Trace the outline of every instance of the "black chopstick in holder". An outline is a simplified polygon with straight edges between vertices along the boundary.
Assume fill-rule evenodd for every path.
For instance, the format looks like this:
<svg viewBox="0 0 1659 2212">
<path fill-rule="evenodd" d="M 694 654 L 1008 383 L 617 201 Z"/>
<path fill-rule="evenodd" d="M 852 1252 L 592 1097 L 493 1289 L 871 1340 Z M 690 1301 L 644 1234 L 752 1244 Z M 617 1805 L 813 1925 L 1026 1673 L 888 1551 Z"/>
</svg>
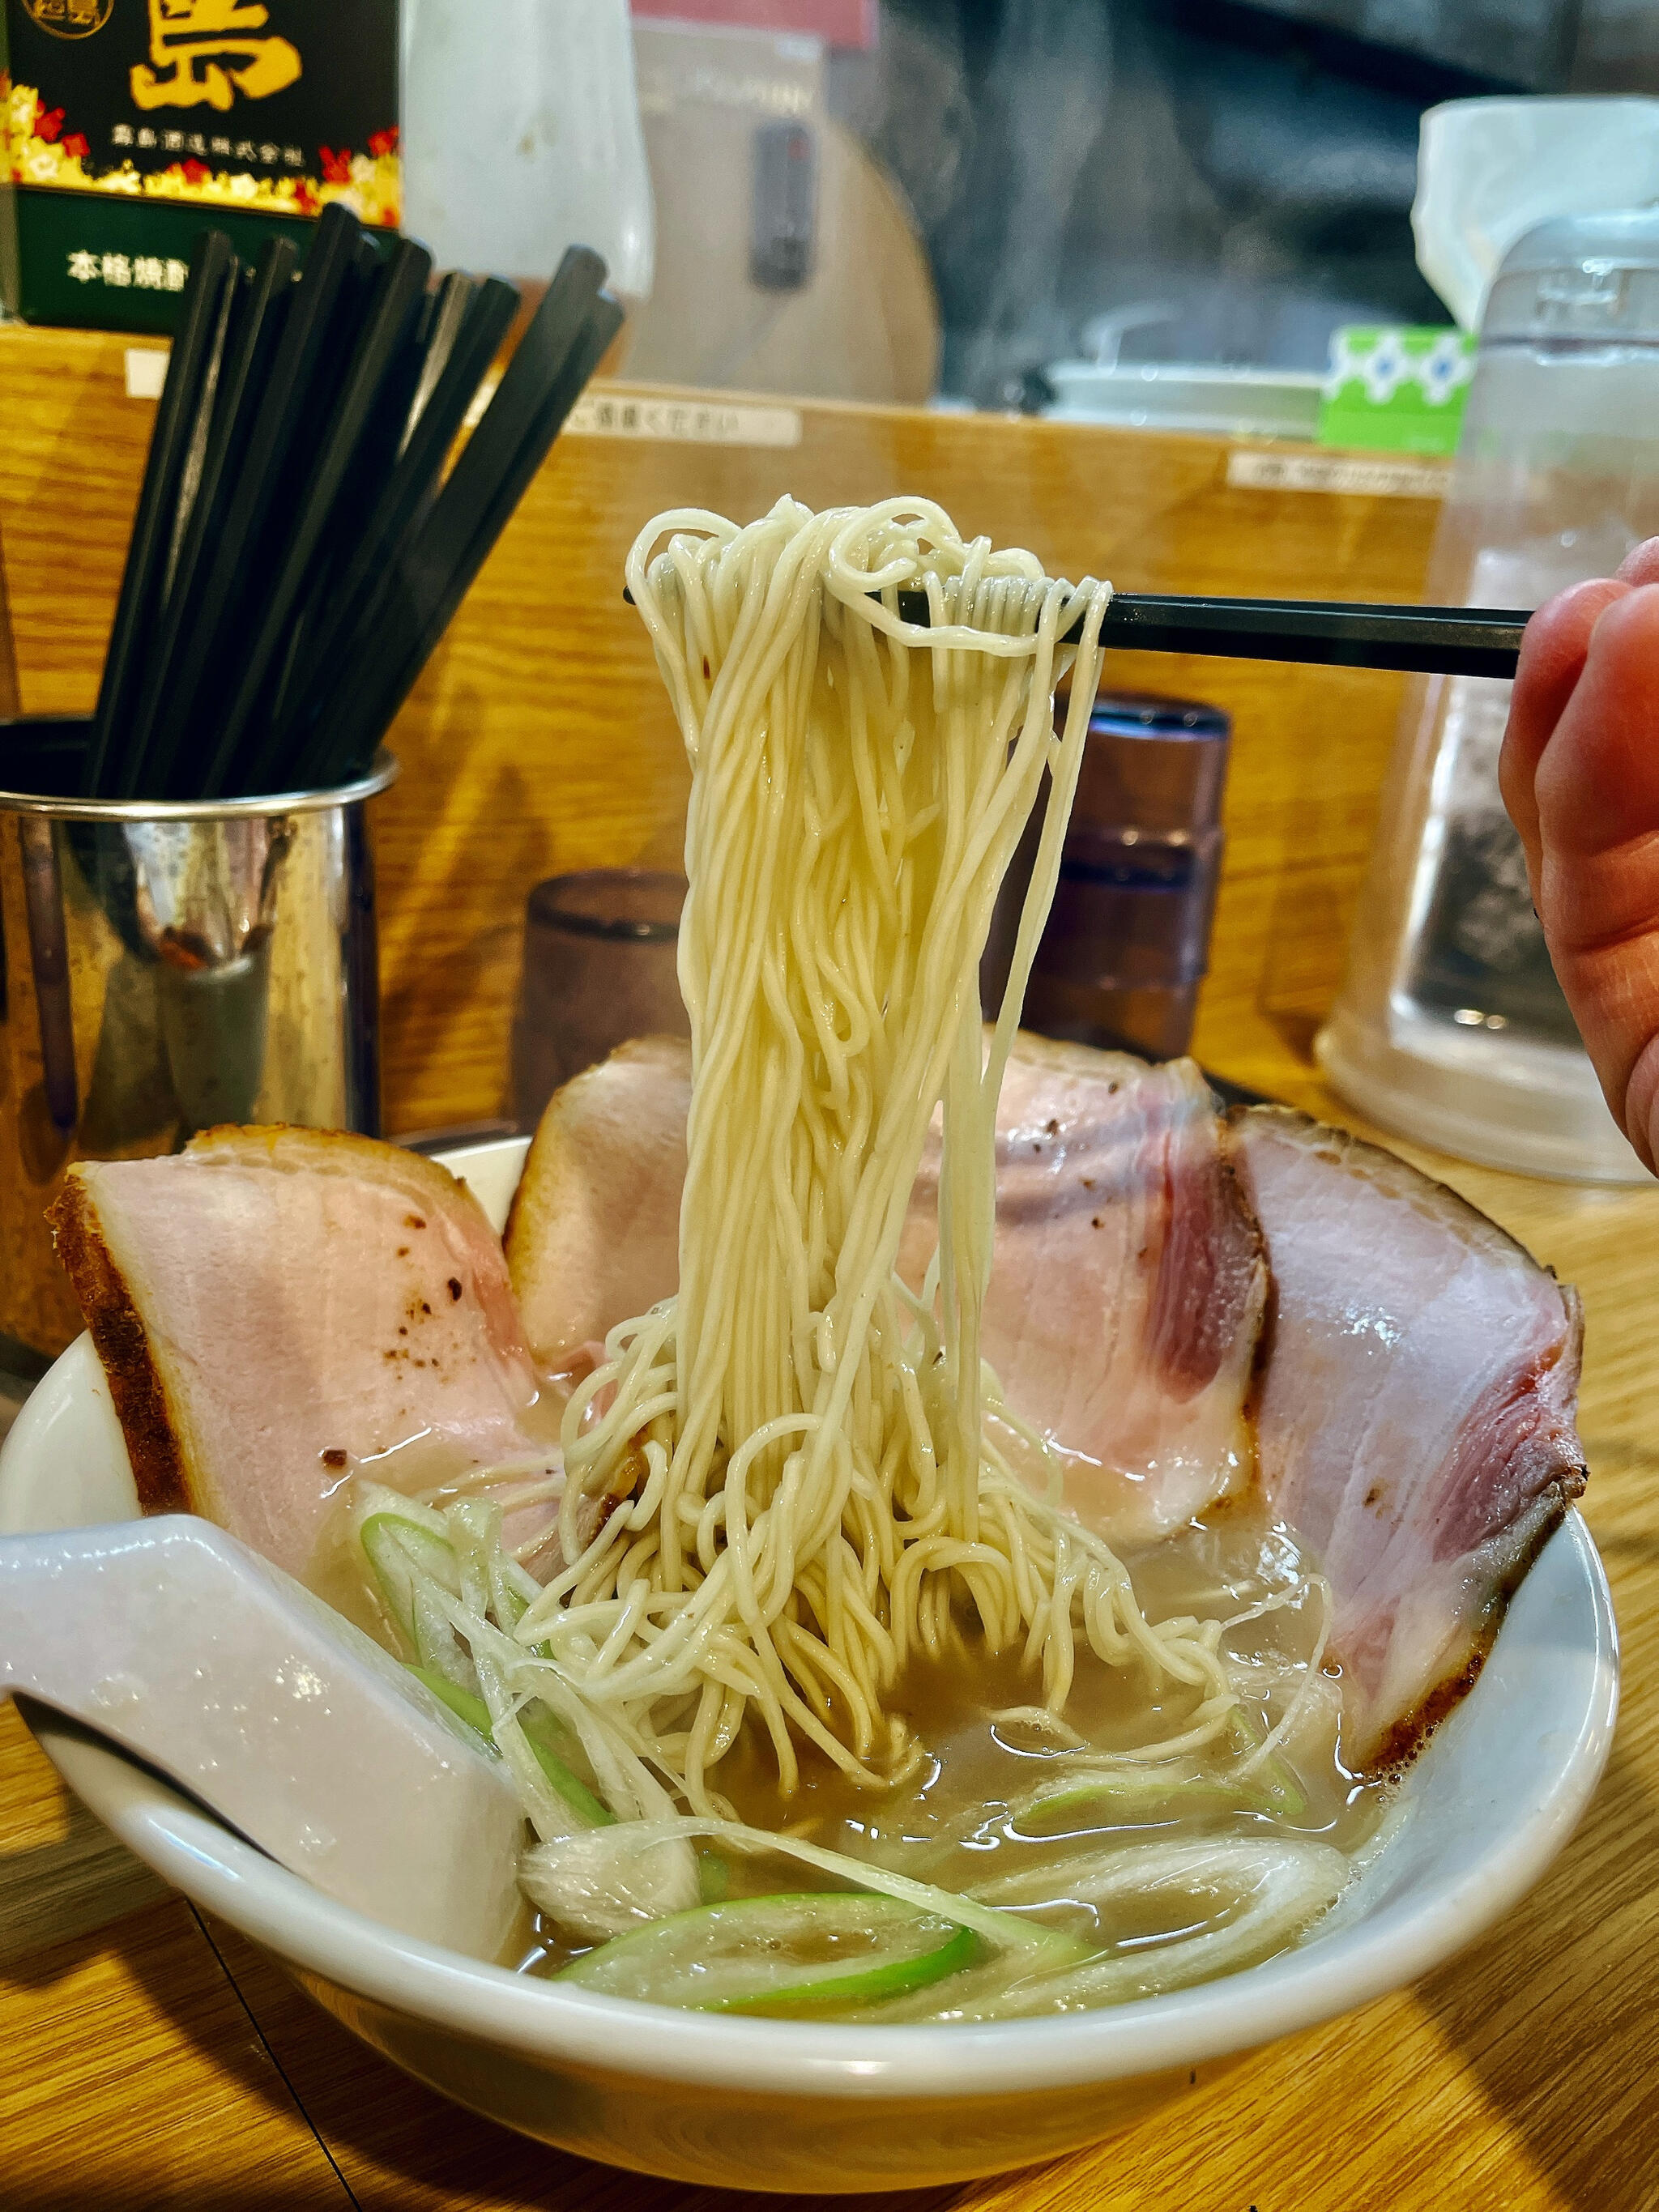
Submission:
<svg viewBox="0 0 1659 2212">
<path fill-rule="evenodd" d="M 307 667 L 295 699 L 283 707 L 283 747 L 296 762 L 326 757 L 328 739 L 319 732 L 319 720 L 347 687 L 368 638 L 368 608 L 386 584 L 398 552 L 429 506 L 447 454 L 518 309 L 519 294 L 512 285 L 490 277 L 475 287 L 468 279 L 447 281 L 444 296 L 459 303 L 447 322 L 441 309 L 431 335 L 428 350 L 442 349 L 443 357 L 426 399 L 404 421 L 401 450 L 340 574 L 317 580 L 304 614 Z"/>
<path fill-rule="evenodd" d="M 374 746 L 397 714 L 542 464 L 571 411 L 622 326 L 624 311 L 613 297 L 604 294 L 592 304 L 547 387 L 545 401 L 532 419 L 469 542 L 452 556 L 411 651 L 376 703 L 347 763 L 346 773 L 359 774 L 367 767 Z M 434 529 L 434 538 L 441 543 L 441 531 Z"/>
<path fill-rule="evenodd" d="M 1224 599 L 1126 592 L 1114 594 L 1102 624 L 1102 641 L 1114 648 L 1503 678 L 1514 677 L 1521 639 L 1531 611 Z M 925 592 L 901 589 L 896 596 L 900 617 L 921 627 L 930 621 Z M 1081 635 L 1081 618 L 1066 635 L 1070 642 Z"/>
<path fill-rule="evenodd" d="M 410 411 L 421 382 L 447 280 L 422 295 L 407 332 L 393 354 L 339 489 L 329 526 L 304 580 L 304 591 L 280 648 L 260 712 L 268 742 L 277 744 L 284 757 L 293 749 L 288 732 L 297 709 L 317 680 L 319 638 L 338 611 L 340 582 L 361 544 L 364 517 L 373 514 L 396 465 Z"/>
<path fill-rule="evenodd" d="M 188 499 L 192 459 L 199 476 L 200 445 L 197 434 L 210 410 L 218 350 L 222 345 L 239 265 L 227 234 L 211 229 L 203 234 L 192 258 L 149 448 L 83 769 L 83 788 L 88 796 L 100 795 L 112 748 L 135 710 L 142 690 L 145 652 L 159 621 L 174 552 L 174 520 L 182 499 Z"/>
<path fill-rule="evenodd" d="M 236 477 L 171 687 L 167 721 L 150 773 L 160 792 L 171 796 L 183 781 L 200 795 L 200 772 L 210 748 L 213 714 L 230 690 L 227 666 L 240 656 L 248 600 L 258 592 L 257 563 L 272 550 L 264 540 L 273 506 L 292 499 L 289 463 L 302 426 L 314 426 L 315 386 L 326 378 L 334 313 L 348 285 L 348 312 L 359 307 L 356 249 L 362 233 L 355 217 L 336 202 L 319 218 L 301 277 L 295 287 Z"/>
<path fill-rule="evenodd" d="M 622 320 L 597 255 L 569 251 L 472 438 L 445 473 L 520 304 L 514 286 L 455 273 L 432 287 L 430 254 L 414 241 L 377 240 L 337 204 L 317 222 L 304 264 L 287 238 L 268 238 L 250 270 L 216 234 L 197 247 L 155 427 L 82 787 L 95 796 L 192 800 L 340 782 L 369 756 L 496 539 Z"/>
<path fill-rule="evenodd" d="M 372 305 L 323 438 L 321 451 L 287 539 L 282 563 L 264 598 L 257 629 L 240 654 L 238 679 L 230 702 L 218 722 L 216 741 L 200 781 L 204 795 L 216 796 L 227 790 L 257 790 L 278 763 L 273 733 L 252 732 L 252 724 L 340 493 L 420 307 L 431 270 L 431 257 L 424 247 L 408 240 L 398 244 L 374 289 Z"/>
<path fill-rule="evenodd" d="M 429 328 L 425 331 L 418 377 L 406 410 L 398 446 L 399 457 L 406 450 L 424 411 L 435 392 L 454 350 L 479 288 L 467 273 L 457 271 L 447 274 L 430 301 Z M 518 295 L 514 289 L 512 295 L 516 307 Z"/>
<path fill-rule="evenodd" d="M 149 660 L 137 714 L 124 737 L 118 771 L 111 780 L 116 797 L 165 795 L 152 762 L 160 750 L 170 754 L 177 739 L 161 734 L 164 722 L 171 730 L 175 672 L 190 641 L 204 571 L 211 569 L 224 512 L 265 386 L 298 266 L 298 251 L 286 237 L 268 240 L 250 274 L 239 283 L 215 392 L 200 477 L 172 574 L 161 630 Z"/>
<path fill-rule="evenodd" d="M 477 428 L 434 502 L 365 611 L 352 658 L 356 665 L 325 727 L 314 731 L 304 761 L 307 777 L 319 777 L 326 758 L 330 780 L 349 775 L 367 758 L 402 703 L 623 319 L 621 307 L 603 290 L 605 263 L 585 247 L 568 249 Z"/>
<path fill-rule="evenodd" d="M 161 594 L 162 605 L 171 598 L 185 542 L 206 466 L 221 374 L 224 365 L 238 302 L 252 286 L 252 270 L 239 260 L 234 265 L 224 290 L 215 339 L 202 381 L 191 434 L 179 485 Z"/>
</svg>

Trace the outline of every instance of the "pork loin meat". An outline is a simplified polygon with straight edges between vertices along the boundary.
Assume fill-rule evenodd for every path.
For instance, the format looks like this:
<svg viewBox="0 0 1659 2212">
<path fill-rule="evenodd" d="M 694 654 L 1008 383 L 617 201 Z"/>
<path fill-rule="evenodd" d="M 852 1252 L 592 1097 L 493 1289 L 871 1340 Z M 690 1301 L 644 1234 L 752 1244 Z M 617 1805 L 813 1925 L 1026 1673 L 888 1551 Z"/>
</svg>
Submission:
<svg viewBox="0 0 1659 2212">
<path fill-rule="evenodd" d="M 999 1103 L 997 1246 L 981 1346 L 1016 1413 L 1068 1451 L 1067 1500 L 1084 1521 L 1126 1547 L 1152 1540 L 1211 1504 L 1251 1464 L 1245 1406 L 1267 1281 L 1260 1239 L 1224 1153 L 1211 1093 L 1190 1061 L 1160 1066 L 1021 1035 L 1010 1063 Z M 533 1144 L 507 1232 L 513 1283 L 537 1357 L 551 1364 L 674 1291 L 690 1077 L 689 1048 L 656 1038 L 625 1046 L 555 1095 Z M 898 1265 L 920 1288 L 937 1233 L 938 1129 L 919 1173 Z"/>
<path fill-rule="evenodd" d="M 510 1291 L 501 1246 L 471 1192 L 441 1166 L 396 1146 L 333 1133 L 240 1127 L 207 1133 L 174 1158 L 76 1165 L 52 1213 L 56 1236 L 107 1376 L 145 1509 L 195 1511 L 219 1523 L 292 1573 L 307 1574 L 335 1492 L 358 1468 L 403 1489 L 447 1480 L 466 1468 L 547 1450 L 547 1421 L 535 1419 L 538 1386 Z"/>
<path fill-rule="evenodd" d="M 538 1360 L 558 1368 L 619 1322 L 645 1311 L 677 1289 L 680 1197 L 686 1171 L 686 1129 L 690 1093 L 690 1047 L 684 1040 L 653 1037 L 623 1043 L 605 1062 L 572 1079 L 553 1096 L 541 1119 L 511 1208 L 505 1238 L 507 1259 L 526 1333 Z"/>
<path fill-rule="evenodd" d="M 1267 1241 L 1273 1286 L 1257 1423 L 1261 1474 L 1272 1510 L 1313 1550 L 1331 1583 L 1335 1604 L 1330 1649 L 1344 1668 L 1344 1755 L 1369 1768 L 1404 1757 L 1474 1680 L 1515 1587 L 1586 1480 L 1573 1417 L 1583 1334 L 1578 1300 L 1487 1218 L 1393 1155 L 1283 1109 L 1254 1108 L 1230 1116 L 1229 1143 Z"/>
<path fill-rule="evenodd" d="M 1223 1152 L 1213 1098 L 1199 1069 L 1185 1059 L 1154 1068 L 1136 1059 L 1021 1035 L 1007 1066 L 998 1108 L 996 1239 L 981 1345 L 1014 1412 L 1068 1453 L 1066 1502 L 1084 1522 L 1124 1548 L 1152 1540 L 1200 1512 L 1249 1472 L 1253 1455 L 1244 1413 L 1267 1287 L 1261 1241 Z M 936 1127 L 923 1159 L 900 1253 L 900 1273 L 919 1287 L 935 1241 L 939 1146 Z"/>
</svg>

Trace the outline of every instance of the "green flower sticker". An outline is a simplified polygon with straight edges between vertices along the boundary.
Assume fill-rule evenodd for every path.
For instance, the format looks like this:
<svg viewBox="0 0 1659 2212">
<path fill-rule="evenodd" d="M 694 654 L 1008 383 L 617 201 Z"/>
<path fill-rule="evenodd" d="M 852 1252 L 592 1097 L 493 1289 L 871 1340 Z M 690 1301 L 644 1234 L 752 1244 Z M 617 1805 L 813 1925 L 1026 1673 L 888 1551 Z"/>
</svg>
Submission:
<svg viewBox="0 0 1659 2212">
<path fill-rule="evenodd" d="M 1460 330 L 1428 327 L 1339 326 L 1333 333 L 1318 433 L 1321 444 L 1445 456 L 1456 449 L 1467 390 L 1474 372 L 1475 340 Z"/>
</svg>

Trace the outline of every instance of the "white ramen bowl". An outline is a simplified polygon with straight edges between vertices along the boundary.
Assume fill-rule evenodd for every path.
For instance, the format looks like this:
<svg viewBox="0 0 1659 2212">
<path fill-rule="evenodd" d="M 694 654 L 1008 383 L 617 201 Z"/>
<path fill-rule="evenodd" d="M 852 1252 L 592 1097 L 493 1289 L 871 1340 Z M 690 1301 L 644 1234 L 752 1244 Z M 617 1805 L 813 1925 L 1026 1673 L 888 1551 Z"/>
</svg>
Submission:
<svg viewBox="0 0 1659 2212">
<path fill-rule="evenodd" d="M 1095 2139 L 1187 2086 L 1190 2071 L 1347 2011 L 1431 1972 L 1501 1918 L 1539 1878 L 1573 1830 L 1601 1773 L 1610 1747 L 1619 1691 L 1616 1636 L 1605 1571 L 1582 1519 L 1571 1513 L 1524 1581 L 1477 1685 L 1410 1771 L 1408 1816 L 1325 1924 L 1297 1948 L 1249 1970 L 1177 1993 L 1085 2014 L 993 2025 L 888 2027 L 721 2017 L 628 2002 L 526 1978 L 400 1936 L 322 1896 L 137 1765 L 40 1716 L 38 1741 L 71 1788 L 131 1850 L 199 1906 L 228 1921 L 283 1965 L 322 2007 L 403 2069 L 478 2112 L 576 2154 L 659 2175 L 745 2189 L 854 2191 L 943 2183 L 1050 2157 Z M 88 1339 L 59 1359 L 30 1399 L 0 1455 L 0 1529 L 41 1528 L 132 1518 L 138 1510 L 125 1449 Z M 526 1149 L 512 1139 L 444 1155 L 501 1222 Z"/>
</svg>

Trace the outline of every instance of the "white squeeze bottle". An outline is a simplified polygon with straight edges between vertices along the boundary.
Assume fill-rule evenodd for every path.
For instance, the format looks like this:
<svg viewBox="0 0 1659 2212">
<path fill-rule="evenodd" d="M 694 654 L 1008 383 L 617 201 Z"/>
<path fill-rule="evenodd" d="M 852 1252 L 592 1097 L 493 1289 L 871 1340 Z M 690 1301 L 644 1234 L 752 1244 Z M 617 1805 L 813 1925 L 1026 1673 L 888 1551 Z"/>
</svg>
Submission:
<svg viewBox="0 0 1659 2212">
<path fill-rule="evenodd" d="M 1383 1127 L 1468 1158 L 1533 1174 L 1585 1181 L 1641 1182 L 1645 1173 L 1608 1111 L 1553 973 L 1529 896 L 1520 842 L 1503 809 L 1496 773 L 1510 686 L 1494 678 L 1415 678 L 1406 701 L 1341 994 L 1316 1048 L 1334 1087 Z M 1565 217 L 1532 228 L 1505 255 L 1488 296 L 1457 457 L 1430 563 L 1425 596 L 1431 603 L 1529 608 L 1571 582 L 1612 573 L 1635 544 L 1659 532 L 1659 210 Z"/>
</svg>

